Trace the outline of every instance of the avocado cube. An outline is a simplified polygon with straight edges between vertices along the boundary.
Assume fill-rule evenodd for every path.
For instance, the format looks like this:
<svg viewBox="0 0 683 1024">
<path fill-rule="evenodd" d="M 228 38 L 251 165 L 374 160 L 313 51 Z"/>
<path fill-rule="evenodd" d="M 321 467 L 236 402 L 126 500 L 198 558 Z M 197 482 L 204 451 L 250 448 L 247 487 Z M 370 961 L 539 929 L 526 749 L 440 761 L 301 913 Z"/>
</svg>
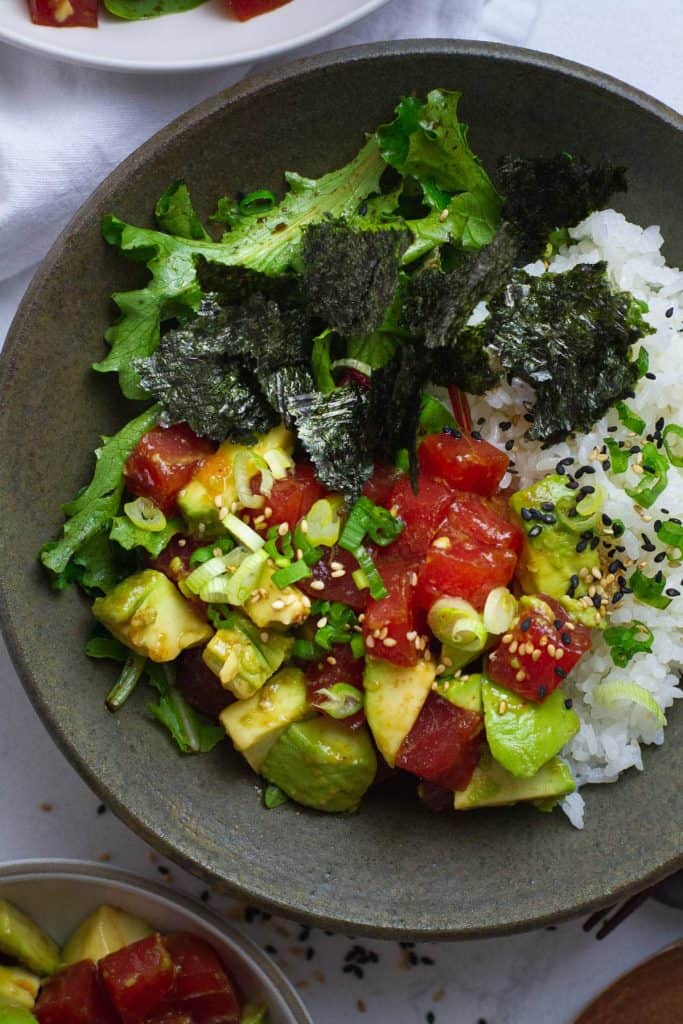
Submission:
<svg viewBox="0 0 683 1024">
<path fill-rule="evenodd" d="M 465 710 L 481 713 L 482 709 L 482 683 L 485 677 L 477 672 L 466 676 L 442 677 L 437 680 L 436 692 L 451 703 Z"/>
<path fill-rule="evenodd" d="M 296 802 L 322 811 L 338 812 L 355 810 L 374 779 L 377 768 L 376 755 L 367 729 L 351 730 L 340 722 L 321 716 L 289 725 L 272 747 L 262 767 L 263 775 Z"/>
<path fill-rule="evenodd" d="M 240 451 L 251 450 L 244 446 L 225 440 L 214 454 L 207 458 L 178 496 L 178 506 L 191 531 L 208 538 L 226 533 L 220 518 L 220 508 L 230 509 L 238 499 L 234 470 L 235 455 Z M 294 435 L 281 424 L 261 437 L 251 449 L 262 457 L 267 451 L 277 448 L 284 449 L 290 456 L 294 448 Z"/>
<path fill-rule="evenodd" d="M 137 653 L 156 662 L 174 661 L 183 649 L 195 646 L 209 639 L 213 633 L 213 629 L 176 587 L 163 573 L 148 569 L 126 578 L 105 596 L 95 600 L 92 611 L 94 615 L 117 639 Z"/>
<path fill-rule="evenodd" d="M 98 961 L 110 954 L 152 934 L 153 930 L 145 921 L 118 908 L 106 905 L 102 905 L 81 923 L 66 942 L 61 957 L 63 964 L 70 965 L 86 960 Z"/>
<path fill-rule="evenodd" d="M 57 944 L 26 915 L 7 901 L 3 900 L 0 903 L 0 953 L 17 960 L 39 976 L 49 975 L 55 972 L 60 965 L 59 950 Z"/>
<path fill-rule="evenodd" d="M 420 661 L 413 667 L 401 667 L 385 661 L 367 657 L 364 675 L 365 709 L 367 721 L 377 746 L 388 764 L 393 768 L 400 746 L 415 723 L 436 679 L 434 662 Z"/>
<path fill-rule="evenodd" d="M 272 577 L 277 570 L 273 565 L 265 564 L 257 587 L 244 606 L 244 610 L 253 623 L 260 629 L 267 629 L 273 627 L 298 625 L 306 620 L 310 614 L 311 602 L 307 595 L 293 585 L 281 589 L 273 582 Z"/>
<path fill-rule="evenodd" d="M 482 688 L 486 735 L 492 757 L 517 778 L 530 778 L 536 775 L 540 768 L 559 752 L 579 730 L 580 722 L 577 714 L 565 705 L 565 695 L 560 689 L 556 690 L 541 704 L 525 700 L 517 694 L 485 679 Z"/>
<path fill-rule="evenodd" d="M 463 811 L 484 807 L 490 807 L 513 804 L 519 802 L 528 802 L 556 800 L 574 791 L 575 785 L 568 765 L 557 757 L 552 758 L 533 777 L 521 779 L 514 776 L 495 760 L 488 749 L 485 749 L 466 789 L 454 792 L 454 809 Z"/>
<path fill-rule="evenodd" d="M 223 686 L 239 699 L 248 699 L 279 669 L 290 653 L 294 643 L 293 638 L 275 633 L 268 634 L 267 639 L 262 639 L 250 623 L 235 616 L 235 626 L 218 630 L 204 650 L 202 656 L 205 663 L 219 678 Z"/>
<path fill-rule="evenodd" d="M 289 725 L 310 713 L 307 687 L 303 673 L 297 668 L 285 668 L 272 677 L 260 690 L 247 700 L 239 700 L 228 707 L 220 714 L 220 719 L 235 748 L 242 753 L 255 772 L 259 772 L 271 748 Z"/>
<path fill-rule="evenodd" d="M 599 551 L 586 544 L 584 550 L 576 551 L 581 531 L 586 528 L 585 523 L 577 531 L 566 525 L 567 520 L 557 513 L 560 508 L 572 509 L 576 502 L 576 492 L 568 488 L 562 475 L 552 474 L 513 494 L 510 500 L 510 507 L 526 536 L 517 568 L 517 576 L 525 593 L 544 593 L 557 599 L 564 598 L 570 586 L 571 576 L 580 575 L 582 569 L 599 568 L 600 562 Z M 555 519 L 554 524 L 522 517 L 522 509 L 530 509 Z M 580 596 L 586 590 L 581 583 L 575 592 Z M 544 512 L 543 505 L 555 507 L 553 513 Z M 577 525 L 583 521 L 576 517 Z"/>
<path fill-rule="evenodd" d="M 0 1007 L 23 1008 L 30 1011 L 35 1003 L 40 985 L 40 978 L 20 967 L 0 965 Z"/>
</svg>

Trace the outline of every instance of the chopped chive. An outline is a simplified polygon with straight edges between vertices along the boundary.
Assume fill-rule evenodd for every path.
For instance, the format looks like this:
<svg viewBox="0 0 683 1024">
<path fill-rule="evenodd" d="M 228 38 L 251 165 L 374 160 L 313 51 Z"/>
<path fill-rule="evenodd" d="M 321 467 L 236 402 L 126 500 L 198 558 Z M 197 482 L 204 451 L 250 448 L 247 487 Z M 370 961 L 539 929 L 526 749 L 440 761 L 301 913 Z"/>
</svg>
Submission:
<svg viewBox="0 0 683 1024">
<path fill-rule="evenodd" d="M 279 569 L 273 574 L 272 580 L 281 590 L 288 586 L 312 575 L 310 568 L 303 559 L 301 559 L 285 567 Z"/>
</svg>

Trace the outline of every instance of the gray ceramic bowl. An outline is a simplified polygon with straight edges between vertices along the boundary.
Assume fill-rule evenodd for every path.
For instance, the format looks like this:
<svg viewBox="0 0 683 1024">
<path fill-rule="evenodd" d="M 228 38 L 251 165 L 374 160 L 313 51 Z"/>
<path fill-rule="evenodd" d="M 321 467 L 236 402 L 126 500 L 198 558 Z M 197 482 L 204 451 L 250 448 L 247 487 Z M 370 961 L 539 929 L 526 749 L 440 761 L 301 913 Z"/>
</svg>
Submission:
<svg viewBox="0 0 683 1024">
<path fill-rule="evenodd" d="M 61 527 L 60 506 L 86 480 L 99 433 L 110 433 L 130 416 L 112 381 L 89 373 L 88 364 L 103 355 L 101 336 L 112 315 L 108 295 L 145 278 L 141 271 L 117 257 L 100 239 L 99 217 L 111 211 L 134 223 L 149 223 L 155 197 L 174 179 L 185 177 L 204 217 L 220 194 L 261 185 L 279 189 L 287 167 L 315 176 L 351 158 L 366 132 L 388 118 L 399 96 L 439 85 L 463 90 L 462 115 L 470 124 L 473 147 L 490 167 L 501 153 L 539 154 L 567 150 L 628 165 L 631 190 L 620 205 L 638 223 L 663 225 L 670 260 L 683 260 L 681 118 L 653 100 L 595 72 L 543 55 L 486 44 L 430 41 L 382 45 L 335 53 L 261 75 L 197 107 L 142 147 L 99 187 L 58 241 L 34 280 L 12 327 L 0 368 L 2 462 L 0 469 L 1 612 L 12 656 L 34 704 L 56 741 L 102 798 L 139 834 L 182 864 L 271 909 L 342 930 L 396 937 L 465 937 L 528 928 L 603 905 L 671 872 L 681 864 L 680 713 L 673 712 L 665 748 L 646 752 L 646 771 L 588 792 L 587 827 L 576 833 L 562 816 L 517 809 L 461 815 L 431 815 L 411 793 L 374 791 L 355 816 L 326 816 L 287 806 L 271 813 L 261 807 L 250 770 L 224 743 L 209 756 L 183 760 L 145 717 L 142 692 L 115 718 L 104 713 L 103 698 L 113 676 L 109 666 L 87 661 L 82 652 L 91 617 L 78 593 L 51 594 L 35 558 L 40 545 Z"/>
<path fill-rule="evenodd" d="M 280 971 L 253 942 L 188 898 L 120 870 L 100 867 L 87 862 L 62 860 L 36 860 L 0 864 L 0 898 L 9 900 L 38 922 L 57 942 L 63 943 L 83 919 L 103 904 L 113 905 L 142 918 L 160 931 L 189 931 L 206 939 L 218 952 L 229 973 L 249 1001 L 267 1003 L 272 1024 L 312 1024 L 311 1019 L 293 988 Z"/>
</svg>

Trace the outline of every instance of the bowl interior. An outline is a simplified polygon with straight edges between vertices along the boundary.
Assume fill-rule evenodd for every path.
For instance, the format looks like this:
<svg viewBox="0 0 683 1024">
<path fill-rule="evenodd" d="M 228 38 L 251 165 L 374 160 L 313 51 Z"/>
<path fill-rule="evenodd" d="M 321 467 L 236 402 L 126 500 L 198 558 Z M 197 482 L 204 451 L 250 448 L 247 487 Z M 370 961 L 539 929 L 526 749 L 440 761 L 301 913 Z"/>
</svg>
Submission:
<svg viewBox="0 0 683 1024">
<path fill-rule="evenodd" d="M 165 893 L 156 886 L 117 871 L 101 872 L 89 864 L 21 864 L 5 869 L 0 864 L 0 899 L 8 899 L 38 922 L 57 942 L 62 943 L 87 916 L 103 904 L 114 905 L 147 921 L 160 932 L 189 931 L 206 939 L 219 953 L 231 977 L 250 1001 L 267 1003 L 274 1024 L 310 1024 L 310 1019 L 286 980 L 256 945 L 212 916 L 201 913 L 185 897 Z"/>
<path fill-rule="evenodd" d="M 680 198 L 683 137 L 677 115 L 609 80 L 550 58 L 495 46 L 435 42 L 394 45 L 335 54 L 263 76 L 199 107 L 148 143 L 105 182 L 67 229 L 35 279 L 13 326 L 0 369 L 2 461 L 0 471 L 1 606 L 10 649 L 30 694 L 56 741 L 98 792 L 136 831 L 179 862 L 277 910 L 348 931 L 426 937 L 476 935 L 531 926 L 593 906 L 672 871 L 680 859 L 681 792 L 677 782 L 676 747 L 683 733 L 680 713 L 674 712 L 664 748 L 646 752 L 647 771 L 589 791 L 586 830 L 574 832 L 562 816 L 517 809 L 462 815 L 431 815 L 409 790 L 374 791 L 355 816 L 327 816 L 287 806 L 270 813 L 261 806 L 253 777 L 241 758 L 222 743 L 209 757 L 181 758 L 146 717 L 142 692 L 115 718 L 104 713 L 103 698 L 115 670 L 82 654 L 90 623 L 88 605 L 75 592 L 51 593 L 35 560 L 39 545 L 61 527 L 60 506 L 86 481 L 98 435 L 111 432 L 132 415 L 132 407 L 118 397 L 115 382 L 90 373 L 88 363 L 103 356 L 102 334 L 112 316 L 108 295 L 144 279 L 144 271 L 119 259 L 100 239 L 99 218 L 110 211 L 134 223 L 149 224 L 154 200 L 173 179 L 186 179 L 202 216 L 210 214 L 219 195 L 260 186 L 280 188 L 287 167 L 314 177 L 354 156 L 366 132 L 388 118 L 400 95 L 439 86 L 462 90 L 461 114 L 471 126 L 471 143 L 490 168 L 501 153 L 536 154 L 568 150 L 594 160 L 606 157 L 629 168 L 630 189 L 619 206 L 639 224 L 661 223 L 672 263 L 683 258 Z"/>
</svg>

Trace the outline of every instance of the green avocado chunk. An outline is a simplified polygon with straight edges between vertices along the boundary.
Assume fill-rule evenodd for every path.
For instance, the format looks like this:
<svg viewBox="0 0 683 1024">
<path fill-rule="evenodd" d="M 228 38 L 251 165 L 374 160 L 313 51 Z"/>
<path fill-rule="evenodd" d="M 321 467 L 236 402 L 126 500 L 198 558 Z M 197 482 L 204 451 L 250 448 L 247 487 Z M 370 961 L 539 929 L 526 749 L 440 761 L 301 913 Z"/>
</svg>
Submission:
<svg viewBox="0 0 683 1024">
<path fill-rule="evenodd" d="M 22 1008 L 30 1011 L 34 1006 L 40 985 L 40 980 L 38 976 L 16 966 L 4 966 L 0 963 L 0 1007 Z"/>
<path fill-rule="evenodd" d="M 482 685 L 486 737 L 493 758 L 515 777 L 527 779 L 536 775 L 543 765 L 556 755 L 579 729 L 580 721 L 577 714 L 565 705 L 565 696 L 561 690 L 556 690 L 541 704 L 524 700 L 519 695 L 485 679 Z"/>
<path fill-rule="evenodd" d="M 0 1001 L 0 1024 L 37 1024 L 37 1020 L 35 1016 L 25 1008 L 3 1005 Z"/>
<path fill-rule="evenodd" d="M 377 746 L 387 763 L 393 768 L 401 744 L 413 727 L 432 688 L 435 678 L 435 663 L 422 660 L 412 667 L 398 666 L 380 659 L 366 657 L 364 674 L 365 710 L 367 721 Z"/>
<path fill-rule="evenodd" d="M 104 597 L 96 599 L 93 606 L 93 615 L 120 641 L 135 652 L 156 662 L 174 661 L 183 649 L 198 645 L 212 636 L 213 629 L 191 604 L 182 595 L 170 579 L 159 571 L 149 569 L 134 574 L 121 582 Z"/>
<path fill-rule="evenodd" d="M 552 758 L 531 778 L 520 779 L 510 773 L 492 757 L 490 750 L 484 749 L 469 784 L 465 790 L 455 792 L 454 805 L 456 810 L 469 810 L 478 808 L 513 804 L 519 802 L 557 799 L 574 791 L 575 787 L 569 768 L 566 763 L 556 757 Z"/>
<path fill-rule="evenodd" d="M 40 976 L 53 974 L 60 966 L 59 948 L 56 943 L 25 914 L 6 900 L 1 900 L 0 905 L 0 953 L 17 960 L 30 970 Z"/>
<path fill-rule="evenodd" d="M 588 543 L 582 543 L 582 534 L 592 530 L 598 523 L 603 502 L 598 491 L 588 497 L 580 497 L 577 506 L 577 491 L 566 486 L 565 477 L 556 474 L 545 477 L 528 488 L 516 492 L 510 499 L 510 506 L 525 535 L 524 545 L 517 567 L 517 576 L 525 593 L 543 593 L 560 600 L 568 595 L 581 596 L 587 592 L 580 575 L 582 569 L 591 570 L 600 566 L 599 551 Z M 572 587 L 572 576 L 579 577 L 578 586 Z"/>
<path fill-rule="evenodd" d="M 235 701 L 221 713 L 220 720 L 237 750 L 241 752 L 255 772 L 261 772 L 263 764 L 271 748 L 288 726 L 309 714 L 311 710 L 306 683 L 303 673 L 298 668 L 286 667 L 276 674 L 249 699 Z"/>
<path fill-rule="evenodd" d="M 436 683 L 436 692 L 451 703 L 465 710 L 481 713 L 482 709 L 482 684 L 486 677 L 479 673 L 474 673 L 466 676 L 440 677 Z"/>
<path fill-rule="evenodd" d="M 249 620 L 235 613 L 229 627 L 219 629 L 205 648 L 202 655 L 204 662 L 218 677 L 222 685 L 238 699 L 247 699 L 260 689 L 265 683 L 282 665 L 290 653 L 294 642 L 293 637 L 271 632 L 264 638 Z"/>
<path fill-rule="evenodd" d="M 262 769 L 263 775 L 297 802 L 323 811 L 336 812 L 355 810 L 364 794 L 374 779 L 378 767 L 375 752 L 366 727 L 353 731 L 339 722 L 321 716 L 293 724 L 281 735 L 270 751 Z"/>
</svg>

